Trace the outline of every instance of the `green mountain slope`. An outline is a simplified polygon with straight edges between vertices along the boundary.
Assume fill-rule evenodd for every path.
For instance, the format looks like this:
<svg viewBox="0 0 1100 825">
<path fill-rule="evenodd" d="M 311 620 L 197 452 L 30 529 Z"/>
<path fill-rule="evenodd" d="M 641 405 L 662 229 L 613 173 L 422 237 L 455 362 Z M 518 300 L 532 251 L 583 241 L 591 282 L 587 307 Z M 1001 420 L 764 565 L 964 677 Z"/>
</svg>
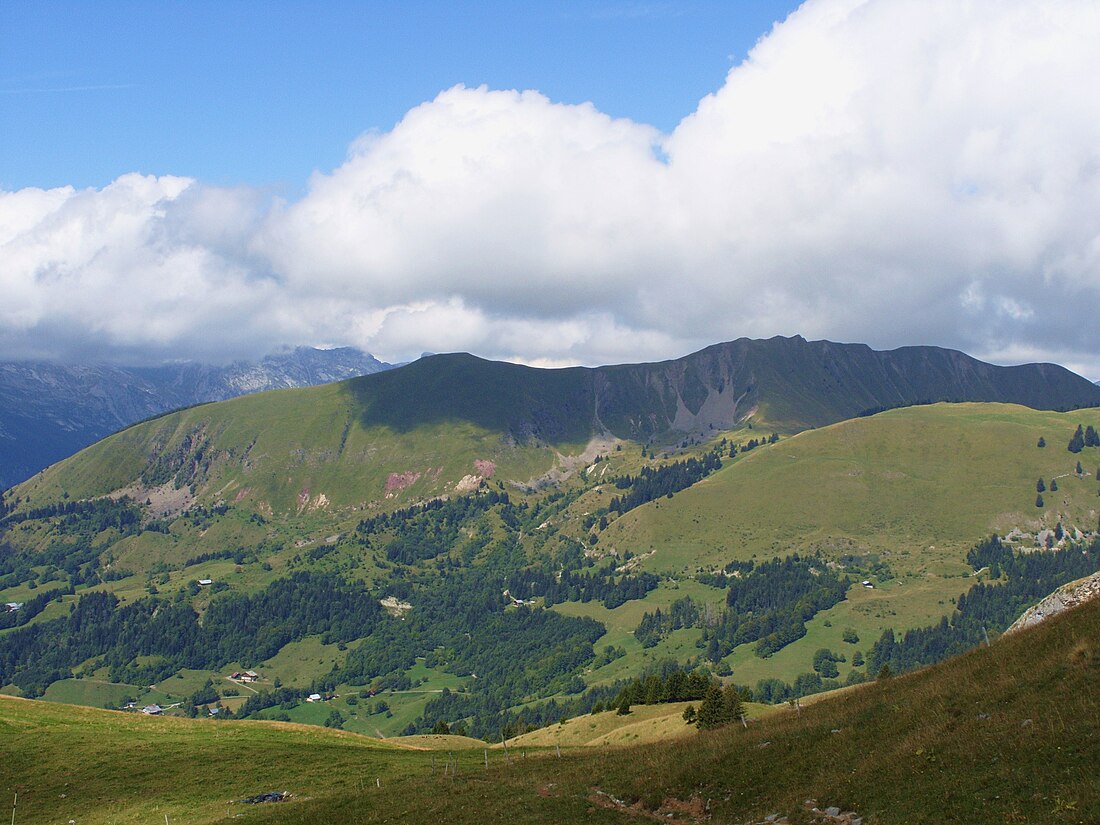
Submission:
<svg viewBox="0 0 1100 825">
<path fill-rule="evenodd" d="M 603 532 L 601 546 L 651 555 L 642 566 L 655 571 L 682 572 L 775 553 L 819 550 L 831 556 L 876 553 L 890 558 L 891 565 L 922 575 L 987 534 L 1020 528 L 1031 533 L 1057 525 L 1095 531 L 1100 502 L 1095 474 L 1100 457 L 1094 447 L 1079 456 L 1065 449 L 1078 424 L 1100 426 L 1100 409 L 1067 413 L 1043 412 L 1016 406 L 985 404 L 940 404 L 899 409 L 806 432 L 757 450 L 669 500 L 659 500 L 629 512 Z M 1043 507 L 1036 507 L 1037 479 L 1058 479 L 1059 490 L 1045 496 Z M 1080 477 L 1075 473 L 1078 460 L 1089 465 Z M 1048 446 L 1036 447 L 1042 437 Z"/>
<path fill-rule="evenodd" d="M 369 420 L 371 407 L 357 398 L 354 381 L 301 390 L 273 391 L 189 409 L 131 427 L 50 468 L 16 489 L 16 495 L 29 496 L 35 501 L 93 497 L 136 485 L 139 499 L 152 487 L 186 488 L 207 498 L 222 499 L 261 512 L 298 512 L 364 504 L 398 496 L 405 499 L 450 492 L 465 476 L 497 474 L 523 481 L 547 470 L 554 464 L 554 452 L 544 447 L 514 444 L 499 431 L 465 421 L 430 421 L 414 428 L 394 428 Z M 494 468 L 478 470 L 475 461 L 493 462 Z"/>
<path fill-rule="evenodd" d="M 920 346 L 879 353 L 865 346 L 814 342 L 797 337 L 719 344 L 677 360 L 653 364 L 547 370 L 481 360 L 466 354 L 431 356 L 402 368 L 319 388 L 271 393 L 191 409 L 133 427 L 50 469 L 19 490 L 35 499 L 102 495 L 140 481 L 145 488 L 167 483 L 252 499 L 254 507 L 279 511 L 327 503 L 360 504 L 411 488 L 404 498 L 444 493 L 468 475 L 479 475 L 474 461 L 493 461 L 496 476 L 525 482 L 553 467 L 556 452 L 579 454 L 593 436 L 665 441 L 687 435 L 708 436 L 753 418 L 786 432 L 827 425 L 872 410 L 940 400 L 1011 402 L 1042 409 L 1065 409 L 1100 404 L 1100 388 L 1056 365 L 991 366 L 954 351 Z"/>
<path fill-rule="evenodd" d="M 18 794 L 18 823 L 45 823 L 72 818 L 79 822 L 222 822 L 245 814 L 247 821 L 279 823 L 476 822 L 500 818 L 519 823 L 570 821 L 621 823 L 656 817 L 673 822 L 757 823 L 776 813 L 809 822 L 804 800 L 851 811 L 874 823 L 1002 822 L 1086 823 L 1100 806 L 1100 782 L 1094 769 L 1100 734 L 1096 686 L 1100 665 L 1100 602 L 1095 601 L 986 648 L 906 677 L 884 680 L 751 723 L 637 747 L 528 750 L 455 751 L 447 760 L 435 752 L 402 750 L 336 732 L 268 724 L 149 719 L 103 711 L 0 698 L 2 790 Z M 253 807 L 230 801 L 272 790 L 289 790 L 291 801 Z"/>
</svg>

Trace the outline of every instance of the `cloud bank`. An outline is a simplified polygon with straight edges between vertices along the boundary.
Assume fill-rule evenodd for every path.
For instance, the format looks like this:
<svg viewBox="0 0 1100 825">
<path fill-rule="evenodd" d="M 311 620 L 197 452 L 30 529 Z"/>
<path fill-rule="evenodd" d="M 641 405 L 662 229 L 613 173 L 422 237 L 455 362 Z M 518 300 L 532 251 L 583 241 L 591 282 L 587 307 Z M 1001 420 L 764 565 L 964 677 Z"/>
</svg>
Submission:
<svg viewBox="0 0 1100 825">
<path fill-rule="evenodd" d="M 799 334 L 887 347 L 938 343 L 997 361 L 1054 360 L 1100 379 L 1100 49 L 1100 6 L 1087 0 L 811 0 L 772 31 L 670 135 L 583 105 L 558 104 L 537 93 L 454 87 L 410 111 L 391 132 L 362 135 L 340 167 L 314 177 L 300 200 L 281 203 L 248 188 L 225 189 L 182 178 L 126 175 L 100 190 L 21 190 L 0 195 L 0 357 L 219 358 L 256 354 L 286 343 L 353 344 L 395 361 L 424 351 L 462 350 L 542 364 L 599 363 L 673 357 L 721 339 Z"/>
</svg>

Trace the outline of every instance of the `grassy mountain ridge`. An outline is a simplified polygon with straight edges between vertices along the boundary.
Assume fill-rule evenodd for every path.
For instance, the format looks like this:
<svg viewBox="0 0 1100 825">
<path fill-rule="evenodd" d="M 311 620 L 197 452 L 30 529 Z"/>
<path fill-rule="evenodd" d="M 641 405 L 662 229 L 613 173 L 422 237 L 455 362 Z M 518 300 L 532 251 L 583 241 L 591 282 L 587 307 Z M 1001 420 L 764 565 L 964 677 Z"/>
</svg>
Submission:
<svg viewBox="0 0 1100 825">
<path fill-rule="evenodd" d="M 306 493 L 349 504 L 374 500 L 412 488 L 405 496 L 441 494 L 475 471 L 474 461 L 492 461 L 497 476 L 523 482 L 553 467 L 557 453 L 580 454 L 591 438 L 609 435 L 635 441 L 671 442 L 683 436 L 706 437 L 754 419 L 786 432 L 827 425 L 873 410 L 941 400 L 1011 402 L 1041 409 L 1068 409 L 1100 403 L 1100 388 L 1054 364 L 995 368 L 957 352 L 924 346 L 877 353 L 866 346 L 807 341 L 797 337 L 719 344 L 680 359 L 660 363 L 548 370 L 482 360 L 466 354 L 431 356 L 398 369 L 352 379 L 334 386 L 271 394 L 183 411 L 132 427 L 28 483 L 20 494 L 84 497 L 106 494 L 140 480 L 149 488 L 168 481 L 238 494 L 247 487 L 264 506 L 288 510 Z"/>
<path fill-rule="evenodd" d="M 625 514 L 606 530 L 600 543 L 655 554 L 643 563 L 649 570 L 664 571 L 723 564 L 733 558 L 771 555 L 777 547 L 803 551 L 822 550 L 835 556 L 854 553 L 920 553 L 966 547 L 984 535 L 1019 528 L 1033 532 L 1062 523 L 1087 531 L 1096 530 L 1100 502 L 1097 498 L 1093 449 L 1080 458 L 1065 449 L 1078 423 L 1100 426 L 1100 411 L 1049 412 L 1002 404 L 935 404 L 894 410 L 802 433 L 748 455 L 670 500 L 654 502 Z M 1043 507 L 1036 507 L 1036 481 L 1059 477 L 1059 494 L 1047 496 Z M 1078 458 L 1089 465 L 1080 478 L 1075 473 Z M 1049 446 L 1036 446 L 1041 437 Z"/>
</svg>

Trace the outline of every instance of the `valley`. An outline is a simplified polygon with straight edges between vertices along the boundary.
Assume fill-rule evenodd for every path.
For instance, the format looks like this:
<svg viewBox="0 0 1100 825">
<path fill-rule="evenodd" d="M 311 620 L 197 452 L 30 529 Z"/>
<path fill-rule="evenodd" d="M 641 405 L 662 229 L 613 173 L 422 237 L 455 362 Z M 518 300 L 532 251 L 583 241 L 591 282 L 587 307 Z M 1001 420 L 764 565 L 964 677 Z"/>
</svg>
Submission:
<svg viewBox="0 0 1100 825">
<path fill-rule="evenodd" d="M 309 389 L 267 392 L 169 414 L 125 429 L 9 491 L 4 497 L 2 602 L 22 605 L 0 629 L 2 692 L 101 706 L 160 704 L 168 714 L 225 714 L 333 726 L 379 738 L 429 732 L 439 720 L 492 741 L 580 714 L 615 698 L 625 681 L 659 667 L 702 668 L 770 703 L 874 678 L 874 647 L 888 630 L 900 635 L 955 615 L 960 595 L 997 576 L 968 562 L 968 551 L 991 534 L 1005 535 L 1009 555 L 1089 541 L 1099 522 L 1098 449 L 1066 450 L 1077 425 L 1100 426 L 1097 409 L 1054 412 L 995 402 L 926 403 L 878 412 L 903 385 L 928 390 L 936 361 L 970 364 L 947 351 L 894 354 L 793 339 L 724 344 L 664 365 L 543 371 L 460 356 L 433 356 L 398 370 Z M 844 419 L 775 378 L 793 355 L 803 354 L 801 381 L 818 361 L 829 380 L 847 382 L 854 366 L 894 356 L 893 371 L 917 363 L 917 373 L 887 382 L 857 381 L 867 413 Z M 1019 370 L 974 365 L 988 379 L 974 395 L 1012 395 Z M 1096 389 L 1046 369 L 1065 404 Z M 750 386 L 751 406 L 723 406 L 720 386 Z M 1036 507 L 1039 478 L 1058 486 Z M 109 629 L 89 634 L 82 626 L 109 618 Z M 1062 585 L 1073 568 L 1041 574 Z M 248 685 L 228 677 L 246 669 L 257 675 Z M 764 595 L 780 586 L 803 596 Z M 936 385 L 946 397 L 965 390 Z"/>
</svg>

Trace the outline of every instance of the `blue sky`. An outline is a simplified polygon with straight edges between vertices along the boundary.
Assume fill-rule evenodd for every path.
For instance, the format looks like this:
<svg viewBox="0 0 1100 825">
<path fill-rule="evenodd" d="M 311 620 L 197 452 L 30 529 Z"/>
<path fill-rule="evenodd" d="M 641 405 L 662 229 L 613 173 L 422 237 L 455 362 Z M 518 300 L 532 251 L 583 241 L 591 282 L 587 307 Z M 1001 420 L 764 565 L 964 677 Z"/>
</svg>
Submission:
<svg viewBox="0 0 1100 825">
<path fill-rule="evenodd" d="M 866 0 L 622 2 L 488 3 L 1 2 L 0 15 L 0 357 L 152 362 L 183 358 L 223 361 L 296 345 L 355 345 L 391 362 L 429 352 L 459 351 L 541 365 L 594 364 L 672 358 L 725 339 L 798 335 L 873 346 L 940 345 L 1003 364 L 1048 360 L 1100 378 L 1100 54 L 1100 3 L 1066 0 Z"/>
<path fill-rule="evenodd" d="M 102 186 L 126 172 L 191 176 L 212 184 L 272 185 L 297 192 L 316 168 L 327 172 L 341 163 L 352 140 L 369 129 L 388 130 L 410 109 L 459 83 L 496 89 L 538 89 L 555 102 L 593 102 L 600 111 L 670 130 L 721 84 L 730 67 L 798 4 L 776 0 L 705 0 L 524 3 L 520 2 L 153 2 L 6 0 L 0 7 L 0 162 L 0 188 Z"/>
</svg>

